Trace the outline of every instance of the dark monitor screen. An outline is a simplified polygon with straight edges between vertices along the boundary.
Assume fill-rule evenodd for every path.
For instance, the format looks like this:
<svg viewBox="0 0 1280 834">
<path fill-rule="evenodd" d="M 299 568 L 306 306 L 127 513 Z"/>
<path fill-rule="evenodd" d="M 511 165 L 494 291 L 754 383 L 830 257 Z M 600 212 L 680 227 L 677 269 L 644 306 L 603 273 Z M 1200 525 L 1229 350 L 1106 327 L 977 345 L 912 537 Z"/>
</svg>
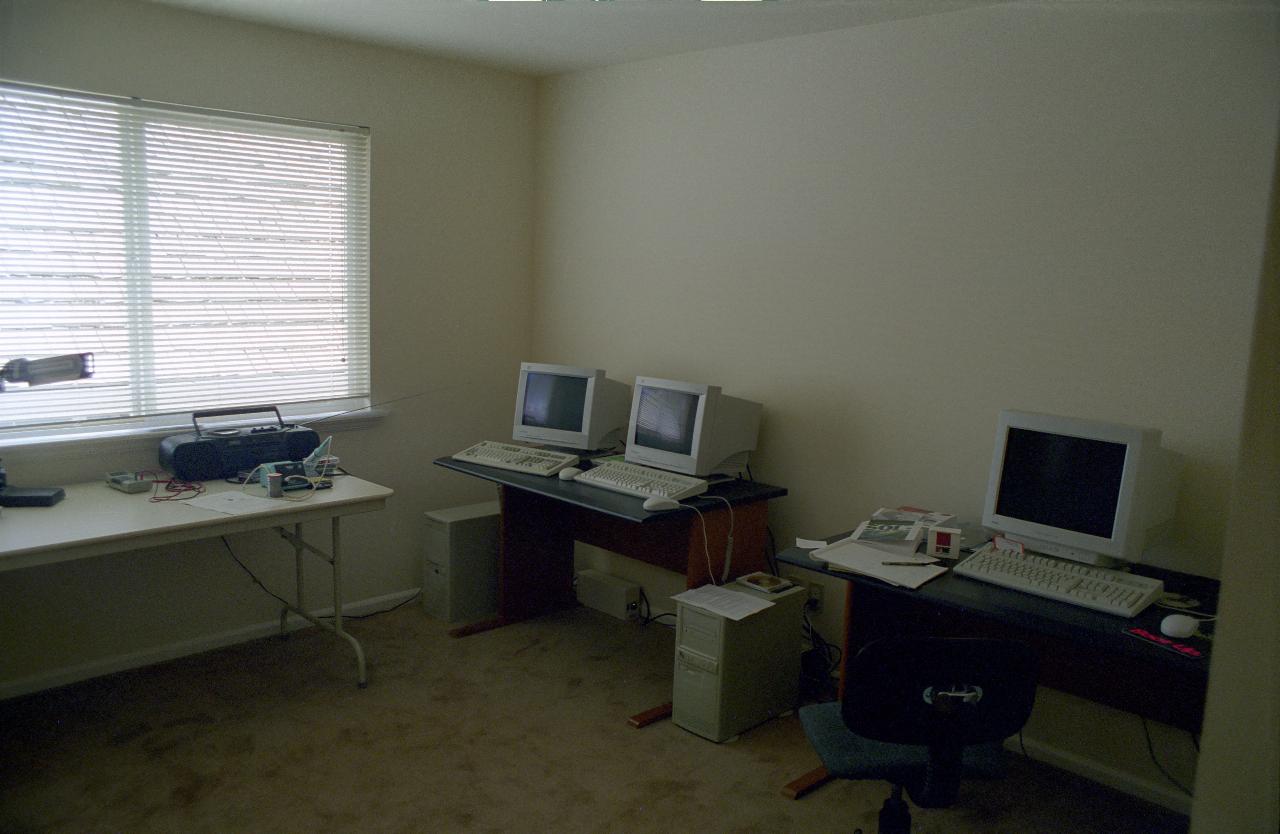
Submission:
<svg viewBox="0 0 1280 834">
<path fill-rule="evenodd" d="M 527 426 L 577 432 L 582 430 L 588 382 L 586 378 L 535 372 L 528 372 L 526 376 L 524 401 L 522 411 L 522 424 Z"/>
<path fill-rule="evenodd" d="M 1126 444 L 1009 427 L 995 509 L 996 514 L 1070 531 L 1106 538 L 1112 537 L 1127 450 Z"/>
<path fill-rule="evenodd" d="M 696 417 L 700 394 L 642 385 L 640 389 L 636 418 L 634 441 L 637 445 L 671 453 L 688 455 L 692 453 Z"/>
</svg>

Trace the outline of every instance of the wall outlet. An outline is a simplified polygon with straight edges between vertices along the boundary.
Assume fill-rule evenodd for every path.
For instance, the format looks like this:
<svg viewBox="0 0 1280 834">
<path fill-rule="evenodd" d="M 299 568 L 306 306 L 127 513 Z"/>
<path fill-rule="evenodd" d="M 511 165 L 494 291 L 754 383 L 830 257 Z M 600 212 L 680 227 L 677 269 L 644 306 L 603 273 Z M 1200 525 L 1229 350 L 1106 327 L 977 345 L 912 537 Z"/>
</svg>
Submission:
<svg viewBox="0 0 1280 834">
<path fill-rule="evenodd" d="M 816 613 L 821 612 L 823 604 L 823 586 L 818 582 L 808 582 L 808 598 L 806 604 L 807 610 Z"/>
</svg>

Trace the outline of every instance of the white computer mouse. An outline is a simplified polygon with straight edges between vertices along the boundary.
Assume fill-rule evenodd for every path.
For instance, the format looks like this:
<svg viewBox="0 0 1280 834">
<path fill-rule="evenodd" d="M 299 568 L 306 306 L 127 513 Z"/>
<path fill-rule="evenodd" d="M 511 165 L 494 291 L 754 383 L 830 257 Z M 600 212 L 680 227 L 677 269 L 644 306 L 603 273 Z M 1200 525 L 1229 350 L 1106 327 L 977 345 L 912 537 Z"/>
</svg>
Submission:
<svg viewBox="0 0 1280 834">
<path fill-rule="evenodd" d="M 583 470 L 575 467 L 567 467 L 558 471 L 558 478 L 561 480 L 567 481 L 575 479 L 577 475 L 581 474 Z"/>
<path fill-rule="evenodd" d="M 1161 621 L 1160 630 L 1166 636 L 1177 638 L 1187 638 L 1196 633 L 1199 623 L 1197 619 L 1186 615 L 1178 614 L 1172 614 L 1167 616 Z"/>
<path fill-rule="evenodd" d="M 681 505 L 676 501 L 669 498 L 658 496 L 652 496 L 645 499 L 642 504 L 643 509 L 651 512 L 678 509 Z"/>
</svg>

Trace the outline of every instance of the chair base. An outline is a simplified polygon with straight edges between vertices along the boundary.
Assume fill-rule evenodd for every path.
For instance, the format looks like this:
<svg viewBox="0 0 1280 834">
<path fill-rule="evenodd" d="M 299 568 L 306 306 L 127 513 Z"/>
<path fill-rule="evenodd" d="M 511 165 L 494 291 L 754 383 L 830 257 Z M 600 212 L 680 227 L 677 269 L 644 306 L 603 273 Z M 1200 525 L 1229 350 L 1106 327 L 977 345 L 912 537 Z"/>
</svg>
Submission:
<svg viewBox="0 0 1280 834">
<path fill-rule="evenodd" d="M 911 818 L 908 805 L 901 795 L 902 787 L 894 785 L 893 793 L 883 803 L 879 816 L 878 834 L 910 834 L 911 824 Z"/>
</svg>

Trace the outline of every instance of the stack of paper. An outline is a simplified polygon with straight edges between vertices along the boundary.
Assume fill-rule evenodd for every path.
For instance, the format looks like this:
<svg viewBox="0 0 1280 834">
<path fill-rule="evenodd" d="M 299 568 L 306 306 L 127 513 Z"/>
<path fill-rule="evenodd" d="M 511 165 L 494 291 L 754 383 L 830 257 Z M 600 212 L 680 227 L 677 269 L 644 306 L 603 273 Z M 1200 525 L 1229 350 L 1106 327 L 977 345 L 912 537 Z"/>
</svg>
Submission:
<svg viewBox="0 0 1280 834">
<path fill-rule="evenodd" d="M 864 543 L 850 537 L 810 552 L 813 559 L 826 562 L 832 569 L 848 571 L 876 578 L 893 585 L 915 589 L 946 572 L 947 568 L 941 565 L 933 558 Z"/>
</svg>

